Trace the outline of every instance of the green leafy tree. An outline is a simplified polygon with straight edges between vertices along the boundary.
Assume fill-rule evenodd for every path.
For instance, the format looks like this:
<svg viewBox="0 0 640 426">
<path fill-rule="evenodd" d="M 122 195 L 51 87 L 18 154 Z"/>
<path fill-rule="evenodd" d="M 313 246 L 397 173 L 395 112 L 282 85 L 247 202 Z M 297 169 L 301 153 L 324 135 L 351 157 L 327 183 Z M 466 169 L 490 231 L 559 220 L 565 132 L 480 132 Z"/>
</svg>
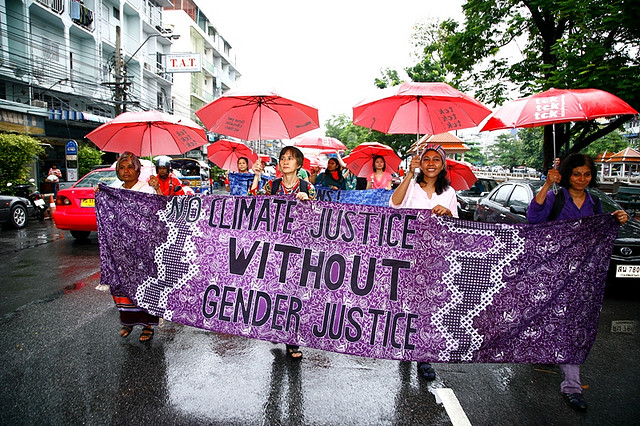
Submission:
<svg viewBox="0 0 640 426">
<path fill-rule="evenodd" d="M 94 166 L 102 164 L 102 157 L 103 153 L 99 150 L 88 145 L 80 144 L 78 151 L 78 175 L 81 177 L 88 173 Z"/>
<path fill-rule="evenodd" d="M 444 78 L 463 91 L 474 89 L 478 99 L 498 106 L 511 98 L 514 90 L 525 96 L 552 88 L 598 88 L 620 96 L 636 109 L 640 109 L 640 93 L 637 89 L 637 77 L 640 73 L 640 56 L 638 52 L 640 44 L 640 8 L 636 2 L 625 0 L 469 0 L 463 5 L 464 21 L 461 25 L 453 20 L 425 27 L 427 36 L 423 36 L 423 53 L 420 63 L 408 70 L 414 81 L 424 81 L 443 71 Z M 579 152 L 591 143 L 616 129 L 630 117 L 617 117 L 604 126 L 592 121 L 556 126 L 555 133 L 556 153 L 566 146 L 572 152 Z M 544 133 L 544 163 L 551 164 L 554 150 L 551 126 L 546 126 Z M 519 53 L 512 57 L 505 57 L 503 49 L 509 46 L 519 47 Z"/>
<path fill-rule="evenodd" d="M 616 153 L 628 147 L 630 142 L 618 131 L 614 131 L 591 143 L 583 152 L 593 157 L 594 157 L 607 151 Z"/>
<path fill-rule="evenodd" d="M 0 133 L 0 188 L 7 188 L 7 183 L 12 182 L 13 184 L 26 183 L 28 182 L 30 170 L 28 166 L 36 157 L 44 154 L 44 151 L 40 145 L 38 140 L 27 135 L 20 135 L 4 133 Z"/>
<path fill-rule="evenodd" d="M 490 163 L 493 165 L 497 165 L 509 168 L 521 165 L 523 160 L 522 143 L 515 135 L 509 134 L 501 134 L 497 136 L 496 141 L 489 149 L 490 155 Z"/>
<path fill-rule="evenodd" d="M 471 142 L 464 142 L 470 149 L 470 150 L 464 153 L 464 160 L 473 164 L 479 166 L 486 164 L 487 160 L 484 154 L 482 153 L 481 148 L 479 143 Z"/>
</svg>

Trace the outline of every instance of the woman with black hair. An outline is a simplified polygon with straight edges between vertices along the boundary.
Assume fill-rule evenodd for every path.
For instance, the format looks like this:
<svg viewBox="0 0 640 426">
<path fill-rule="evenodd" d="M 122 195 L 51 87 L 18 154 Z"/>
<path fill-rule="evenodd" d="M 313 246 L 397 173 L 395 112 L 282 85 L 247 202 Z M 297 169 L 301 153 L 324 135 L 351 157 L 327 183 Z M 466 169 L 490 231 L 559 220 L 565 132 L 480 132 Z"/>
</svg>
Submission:
<svg viewBox="0 0 640 426">
<path fill-rule="evenodd" d="M 454 217 L 458 217 L 457 204 L 455 190 L 451 187 L 446 175 L 446 153 L 440 145 L 428 144 L 423 152 L 422 156 L 414 156 L 408 169 L 405 178 L 393 193 L 389 203 L 390 207 L 399 208 L 431 209 L 432 214 Z M 428 380 L 433 380 L 437 377 L 435 371 L 429 362 L 417 362 L 418 373 Z M 416 178 L 413 180 L 416 168 L 421 169 Z"/>
<path fill-rule="evenodd" d="M 377 155 L 372 158 L 373 164 L 373 172 L 368 176 L 367 181 L 367 185 L 366 189 L 385 189 L 390 190 L 392 187 L 392 177 L 391 173 L 386 171 L 386 161 L 384 157 L 379 155 Z"/>
<path fill-rule="evenodd" d="M 591 195 L 585 188 L 596 186 L 597 169 L 592 158 L 586 155 L 578 153 L 572 153 L 561 162 L 558 170 L 554 169 L 549 170 L 545 183 L 530 204 L 527 211 L 527 218 L 530 223 L 539 223 L 548 221 L 574 219 L 603 213 L 602 206 L 599 200 Z M 587 404 L 582 394 L 582 387 L 580 377 L 580 366 L 576 364 L 559 364 L 564 378 L 561 384 L 561 392 L 565 400 L 571 408 L 581 411 L 587 410 Z M 621 224 L 627 223 L 628 214 L 623 210 L 617 210 L 612 213 Z M 557 192 L 549 191 L 553 185 L 557 183 L 561 186 Z"/>
<path fill-rule="evenodd" d="M 343 175 L 343 171 L 337 159 L 335 158 L 329 158 L 327 165 L 326 170 L 316 176 L 313 170 L 309 180 L 316 185 L 327 187 L 336 190 L 346 190 L 346 181 Z"/>
<path fill-rule="evenodd" d="M 298 148 L 291 146 L 287 146 L 282 149 L 279 156 L 279 167 L 282 174 L 282 177 L 266 183 L 262 189 L 258 189 L 263 166 L 261 162 L 256 161 L 253 166 L 253 170 L 255 175 L 252 186 L 249 191 L 249 195 L 280 195 L 295 194 L 297 199 L 303 201 L 316 199 L 316 192 L 314 186 L 307 181 L 298 177 L 298 171 L 303 166 L 304 160 L 304 155 Z M 286 344 L 286 354 L 291 358 L 297 360 L 302 358 L 302 353 L 297 345 Z"/>
</svg>

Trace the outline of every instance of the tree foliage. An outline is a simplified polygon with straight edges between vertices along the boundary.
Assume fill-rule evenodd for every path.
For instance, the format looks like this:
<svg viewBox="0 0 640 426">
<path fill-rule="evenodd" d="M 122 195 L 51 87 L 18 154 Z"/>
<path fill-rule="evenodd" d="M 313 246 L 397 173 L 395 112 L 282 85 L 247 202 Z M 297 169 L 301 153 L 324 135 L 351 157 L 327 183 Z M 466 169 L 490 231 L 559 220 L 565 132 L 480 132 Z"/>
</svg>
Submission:
<svg viewBox="0 0 640 426">
<path fill-rule="evenodd" d="M 7 186 L 8 181 L 14 184 L 28 183 L 30 170 L 28 166 L 37 156 L 44 154 L 44 150 L 39 144 L 39 140 L 27 135 L 20 135 L 4 133 L 0 133 L 0 188 L 4 190 Z"/>
<path fill-rule="evenodd" d="M 552 88 L 599 88 L 619 96 L 636 109 L 640 110 L 640 92 L 636 90 L 640 66 L 640 8 L 635 1 L 622 0 L 469 0 L 463 5 L 464 21 L 462 25 L 450 19 L 438 25 L 426 25 L 421 28 L 423 54 L 420 62 L 407 70 L 414 81 L 431 81 L 444 79 L 463 91 L 475 90 L 475 94 L 480 100 L 497 106 L 513 98 L 513 91 L 525 96 Z M 594 141 L 619 127 L 628 117 L 620 117 L 603 126 L 592 121 L 556 126 L 555 139 L 557 153 L 564 145 L 574 152 L 580 151 Z M 550 163 L 553 151 L 551 126 L 547 126 L 544 135 L 545 163 Z M 520 52 L 512 57 L 503 56 L 505 49 L 518 46 Z"/>
<path fill-rule="evenodd" d="M 83 144 L 80 144 L 78 151 L 78 176 L 82 177 L 90 171 L 94 166 L 102 164 L 102 158 L 103 152 L 91 146 Z"/>
</svg>

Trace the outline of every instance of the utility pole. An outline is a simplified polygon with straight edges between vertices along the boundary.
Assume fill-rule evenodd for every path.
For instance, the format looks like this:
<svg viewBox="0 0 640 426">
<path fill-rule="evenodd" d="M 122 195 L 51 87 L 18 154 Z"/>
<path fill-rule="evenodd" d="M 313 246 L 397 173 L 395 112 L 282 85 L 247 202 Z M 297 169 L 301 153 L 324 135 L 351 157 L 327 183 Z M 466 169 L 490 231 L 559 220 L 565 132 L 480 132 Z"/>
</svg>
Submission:
<svg viewBox="0 0 640 426">
<path fill-rule="evenodd" d="M 120 26 L 116 26 L 115 60 L 115 101 L 116 103 L 115 108 L 116 116 L 125 111 L 126 109 L 126 75 L 123 79 L 123 63 L 121 55 L 121 30 Z"/>
</svg>

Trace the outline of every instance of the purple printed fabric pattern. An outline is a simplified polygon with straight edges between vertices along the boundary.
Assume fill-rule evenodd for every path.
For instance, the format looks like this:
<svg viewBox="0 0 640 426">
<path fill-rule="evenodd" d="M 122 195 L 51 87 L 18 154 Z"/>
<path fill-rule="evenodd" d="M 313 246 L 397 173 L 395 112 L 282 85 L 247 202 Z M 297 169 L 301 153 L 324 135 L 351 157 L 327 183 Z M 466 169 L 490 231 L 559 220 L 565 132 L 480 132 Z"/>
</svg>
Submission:
<svg viewBox="0 0 640 426">
<path fill-rule="evenodd" d="M 213 331 L 355 355 L 389 359 L 446 362 L 519 363 L 583 363 L 595 339 L 609 261 L 618 224 L 610 215 L 533 225 L 486 224 L 434 216 L 427 210 L 398 210 L 385 207 L 317 201 L 302 202 L 286 197 L 181 196 L 172 198 L 103 187 L 96 195 L 102 279 L 113 291 L 129 296 L 137 305 L 168 320 Z"/>
</svg>

